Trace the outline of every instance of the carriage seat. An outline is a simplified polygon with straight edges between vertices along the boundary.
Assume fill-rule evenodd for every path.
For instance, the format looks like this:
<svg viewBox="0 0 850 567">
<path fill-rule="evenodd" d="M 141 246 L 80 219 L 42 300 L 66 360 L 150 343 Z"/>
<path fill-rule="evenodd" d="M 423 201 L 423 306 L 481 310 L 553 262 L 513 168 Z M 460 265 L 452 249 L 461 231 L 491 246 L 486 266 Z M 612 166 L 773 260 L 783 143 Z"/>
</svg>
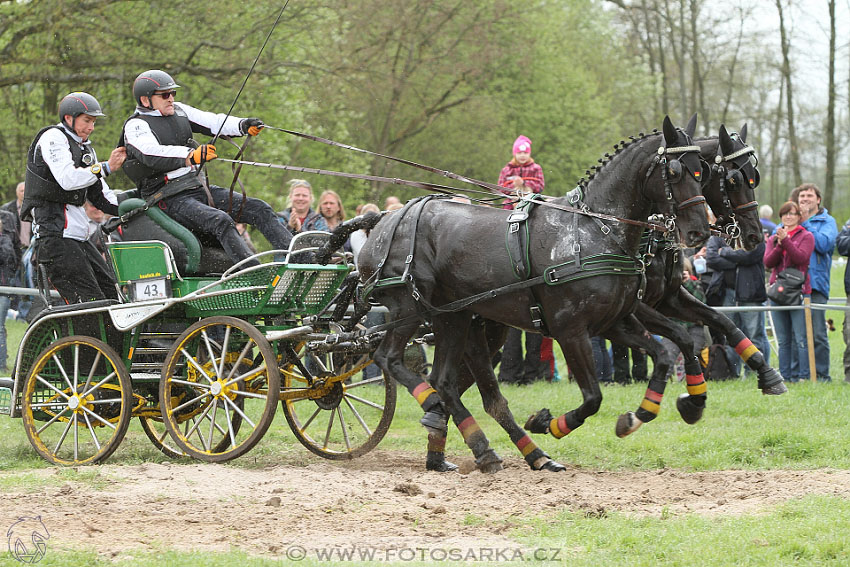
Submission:
<svg viewBox="0 0 850 567">
<path fill-rule="evenodd" d="M 182 275 L 196 275 L 219 274 L 231 267 L 233 263 L 215 238 L 207 235 L 198 236 L 156 207 L 151 207 L 143 214 L 137 215 L 117 230 L 122 241 L 143 241 L 158 240 L 166 243 L 171 249 L 178 269 Z M 145 207 L 145 201 L 138 198 L 126 198 L 119 203 L 119 213 L 122 215 L 135 209 Z"/>
</svg>

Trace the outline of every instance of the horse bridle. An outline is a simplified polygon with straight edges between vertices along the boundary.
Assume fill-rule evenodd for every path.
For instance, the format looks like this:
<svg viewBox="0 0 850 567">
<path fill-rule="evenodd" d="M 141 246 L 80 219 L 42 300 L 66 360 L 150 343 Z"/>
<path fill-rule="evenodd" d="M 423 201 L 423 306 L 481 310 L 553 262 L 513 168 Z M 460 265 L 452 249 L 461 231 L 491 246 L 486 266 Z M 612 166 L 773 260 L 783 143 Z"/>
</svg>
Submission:
<svg viewBox="0 0 850 567">
<path fill-rule="evenodd" d="M 719 187 L 724 206 L 729 212 L 729 223 L 724 226 L 724 232 L 732 238 L 738 238 L 741 232 L 736 217 L 736 212 L 744 213 L 758 208 L 758 202 L 754 200 L 733 207 L 729 198 L 729 192 L 743 190 L 745 177 L 742 171 L 748 162 L 753 166 L 755 176 L 745 181 L 749 186 L 754 189 L 759 185 L 760 177 L 757 167 L 758 161 L 753 146 L 746 145 L 731 154 L 725 155 L 718 153 L 715 157 L 715 162 L 712 166 L 711 173 L 719 175 Z M 730 163 L 736 167 L 727 168 L 723 163 Z M 755 160 L 755 164 L 750 163 L 751 158 Z"/>
<path fill-rule="evenodd" d="M 700 147 L 696 145 L 668 147 L 663 145 L 658 148 L 657 153 L 645 176 L 647 181 L 657 166 L 661 165 L 661 174 L 666 198 L 669 204 L 674 202 L 672 184 L 679 181 L 684 173 L 685 167 L 679 158 L 670 158 L 670 154 L 681 156 L 688 153 L 695 152 L 699 155 Z M 706 203 L 705 196 L 699 194 L 676 204 L 676 212 Z M 670 231 L 675 229 L 676 216 L 667 212 L 663 213 L 665 227 Z M 700 172 L 692 172 L 699 182 L 702 175 L 700 167 Z M 704 163 L 700 157 L 700 163 Z M 642 193 L 646 196 L 642 188 Z"/>
</svg>

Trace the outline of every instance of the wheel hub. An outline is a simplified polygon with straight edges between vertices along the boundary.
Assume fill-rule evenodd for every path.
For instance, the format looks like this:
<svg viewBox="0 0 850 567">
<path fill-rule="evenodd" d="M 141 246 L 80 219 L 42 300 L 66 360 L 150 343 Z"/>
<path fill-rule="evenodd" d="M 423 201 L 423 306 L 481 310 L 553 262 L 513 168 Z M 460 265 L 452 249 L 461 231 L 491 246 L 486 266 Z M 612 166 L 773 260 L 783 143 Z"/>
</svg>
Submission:
<svg viewBox="0 0 850 567">
<path fill-rule="evenodd" d="M 72 395 L 68 401 L 68 407 L 73 410 L 76 411 L 80 406 L 80 398 L 76 395 Z"/>
<path fill-rule="evenodd" d="M 217 381 L 213 383 L 212 384 L 210 390 L 212 395 L 218 397 L 222 393 L 223 387 L 221 383 L 222 382 Z"/>
<path fill-rule="evenodd" d="M 344 390 L 341 382 L 336 382 L 329 386 L 329 392 L 325 395 L 315 400 L 316 404 L 323 410 L 330 410 L 338 407 L 342 399 Z"/>
</svg>

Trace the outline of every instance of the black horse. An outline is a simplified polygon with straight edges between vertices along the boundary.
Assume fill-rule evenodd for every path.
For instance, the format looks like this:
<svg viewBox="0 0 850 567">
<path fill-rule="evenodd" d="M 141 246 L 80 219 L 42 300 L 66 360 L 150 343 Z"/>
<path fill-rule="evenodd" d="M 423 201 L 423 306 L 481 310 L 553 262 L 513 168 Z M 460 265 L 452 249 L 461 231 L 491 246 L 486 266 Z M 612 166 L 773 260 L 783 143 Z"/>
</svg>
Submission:
<svg viewBox="0 0 850 567">
<path fill-rule="evenodd" d="M 361 279 L 377 300 L 388 308 L 391 327 L 374 355 L 377 363 L 388 374 L 406 386 L 426 411 L 425 425 L 437 430 L 441 424 L 427 422 L 428 411 L 444 403 L 483 471 L 499 471 L 501 462 L 472 416 L 459 400 L 458 370 L 466 352 L 484 354 L 468 358 L 471 373 L 476 376 L 486 411 L 505 429 L 533 469 L 561 470 L 514 421 L 490 366 L 484 325 L 472 325 L 472 314 L 527 330 L 537 330 L 543 324 L 558 340 L 585 398 L 581 406 L 562 417 L 556 426 L 563 435 L 576 428 L 598 410 L 602 396 L 594 373 L 590 339 L 630 313 L 646 288 L 638 247 L 646 220 L 654 204 L 667 214 L 674 213 L 686 246 L 699 245 L 709 236 L 699 181 L 703 169 L 698 150 L 691 140 L 696 118 L 682 131 L 665 118 L 663 134 L 655 133 L 622 144 L 592 175 L 568 196 L 542 205 L 528 221 L 527 261 L 529 281 L 519 277 L 504 247 L 510 212 L 427 198 L 415 201 L 377 223 L 359 257 Z M 435 337 L 435 354 L 430 386 L 403 365 L 404 348 L 424 317 L 430 318 Z"/>
<path fill-rule="evenodd" d="M 696 423 L 701 417 L 705 406 L 706 388 L 701 366 L 693 351 L 693 340 L 681 325 L 674 323 L 671 318 L 707 325 L 722 332 L 748 366 L 758 374 L 758 386 L 764 394 L 779 395 L 787 391 L 780 374 L 767 364 L 765 357 L 730 319 L 693 297 L 681 286 L 683 261 L 681 249 L 674 243 L 657 251 L 647 267 L 648 292 L 642 304 L 636 308 L 634 316 L 641 325 L 652 332 L 671 339 L 685 355 L 685 369 L 688 393 L 677 398 L 677 407 L 686 423 Z M 761 225 L 757 215 L 758 204 L 754 197 L 754 190 L 759 180 L 754 149 L 746 144 L 746 124 L 738 135 L 730 135 L 722 125 L 719 136 L 694 140 L 700 146 L 702 157 L 712 162 L 711 176 L 704 181 L 705 198 L 717 216 L 719 229 L 751 250 L 763 240 Z M 669 362 L 665 352 L 632 321 L 625 319 L 606 333 L 607 337 L 627 345 L 647 349 L 654 358 L 655 368 L 643 401 L 637 411 L 621 415 L 616 424 L 616 435 L 624 437 L 657 416 L 665 387 Z M 535 433 L 552 432 L 549 426 L 553 416 L 545 409 L 531 416 L 525 427 Z"/>
</svg>

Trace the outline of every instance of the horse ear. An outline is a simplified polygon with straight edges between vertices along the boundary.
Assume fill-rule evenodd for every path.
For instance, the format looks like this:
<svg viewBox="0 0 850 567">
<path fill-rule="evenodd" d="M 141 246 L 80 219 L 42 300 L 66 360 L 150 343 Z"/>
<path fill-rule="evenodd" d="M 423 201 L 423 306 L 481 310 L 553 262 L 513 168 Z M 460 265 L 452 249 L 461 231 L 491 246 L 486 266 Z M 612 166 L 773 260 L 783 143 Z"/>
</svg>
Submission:
<svg viewBox="0 0 850 567">
<path fill-rule="evenodd" d="M 696 130 L 697 118 L 697 113 L 694 113 L 689 120 L 689 121 L 685 129 L 685 131 L 692 139 Z"/>
<path fill-rule="evenodd" d="M 739 134 L 739 138 L 740 138 L 742 142 L 746 142 L 747 132 L 747 124 L 745 123 L 741 128 Z"/>
<path fill-rule="evenodd" d="M 720 125 L 719 138 L 720 147 L 722 154 L 727 155 L 733 153 L 734 149 L 734 143 L 731 138 L 727 130 L 724 125 Z"/>
<path fill-rule="evenodd" d="M 664 119 L 662 128 L 665 141 L 668 146 L 676 146 L 678 139 L 678 132 L 668 115 Z"/>
</svg>

